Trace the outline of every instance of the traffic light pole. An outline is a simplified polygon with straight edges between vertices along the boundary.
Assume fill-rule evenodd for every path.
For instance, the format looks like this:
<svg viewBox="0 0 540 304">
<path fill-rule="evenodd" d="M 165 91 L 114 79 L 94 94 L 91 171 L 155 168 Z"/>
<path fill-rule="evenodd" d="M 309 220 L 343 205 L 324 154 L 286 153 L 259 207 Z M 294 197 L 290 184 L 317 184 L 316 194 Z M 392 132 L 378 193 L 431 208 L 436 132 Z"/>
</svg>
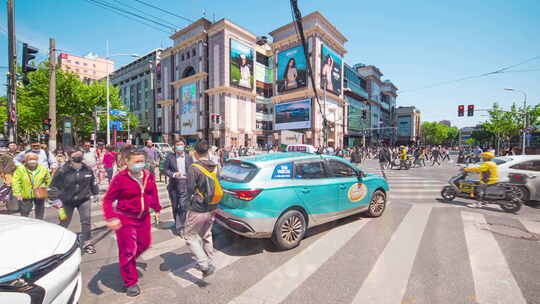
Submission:
<svg viewBox="0 0 540 304">
<path fill-rule="evenodd" d="M 9 141 L 13 142 L 17 142 L 16 129 L 16 85 L 17 87 L 16 78 L 16 41 L 15 34 L 14 11 L 14 0 L 7 0 L 8 24 L 8 62 L 9 66 L 8 97 L 7 117 L 8 123 L 8 132 Z"/>
<path fill-rule="evenodd" d="M 57 143 L 56 112 L 56 52 L 55 39 L 50 37 L 49 64 L 50 79 L 49 88 L 49 117 L 50 121 L 49 140 L 48 145 L 51 152 L 56 150 Z"/>
</svg>

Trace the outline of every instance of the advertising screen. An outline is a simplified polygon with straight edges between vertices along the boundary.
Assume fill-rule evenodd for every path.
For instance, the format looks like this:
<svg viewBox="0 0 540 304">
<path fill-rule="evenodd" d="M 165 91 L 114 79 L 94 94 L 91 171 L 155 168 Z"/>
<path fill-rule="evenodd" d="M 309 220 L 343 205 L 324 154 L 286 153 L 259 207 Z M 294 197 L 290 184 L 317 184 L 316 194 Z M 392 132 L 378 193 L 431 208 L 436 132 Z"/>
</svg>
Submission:
<svg viewBox="0 0 540 304">
<path fill-rule="evenodd" d="M 303 46 L 297 46 L 284 51 L 279 52 L 278 55 L 277 79 L 276 80 L 278 92 L 281 92 L 306 86 L 307 76 L 307 65 Z"/>
<path fill-rule="evenodd" d="M 231 39 L 230 42 L 230 83 L 233 85 L 250 89 L 254 88 L 253 87 L 253 58 L 254 54 L 253 49 L 235 40 Z"/>
<path fill-rule="evenodd" d="M 195 135 L 197 132 L 197 87 L 196 83 L 190 83 L 181 87 L 180 91 L 181 95 L 181 135 Z"/>
<path fill-rule="evenodd" d="M 325 85 L 327 90 L 332 92 L 336 94 L 336 95 L 340 95 L 342 90 L 342 62 L 341 58 L 324 45 L 322 45 L 321 54 L 322 58 L 321 71 L 321 88 L 324 89 Z"/>
<path fill-rule="evenodd" d="M 349 102 L 348 111 L 348 126 L 350 130 L 355 130 L 359 131 L 363 129 L 364 125 L 363 123 L 362 114 L 363 108 L 360 102 L 349 99 L 346 100 Z"/>
<path fill-rule="evenodd" d="M 397 136 L 402 137 L 407 137 L 411 135 L 411 117 L 399 117 L 397 123 L 398 123 L 397 130 Z"/>
<path fill-rule="evenodd" d="M 307 100 L 297 101 L 288 103 L 276 104 L 275 109 L 275 130 L 300 129 L 311 128 L 311 100 L 309 99 Z"/>
</svg>

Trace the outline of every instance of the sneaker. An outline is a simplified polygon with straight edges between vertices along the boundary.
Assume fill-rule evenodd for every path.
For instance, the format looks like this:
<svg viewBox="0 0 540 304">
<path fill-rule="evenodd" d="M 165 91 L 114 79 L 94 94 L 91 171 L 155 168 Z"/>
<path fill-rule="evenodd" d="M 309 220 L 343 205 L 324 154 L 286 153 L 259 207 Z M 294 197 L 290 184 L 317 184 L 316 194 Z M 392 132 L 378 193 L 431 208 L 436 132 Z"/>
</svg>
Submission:
<svg viewBox="0 0 540 304">
<path fill-rule="evenodd" d="M 83 247 L 83 251 L 87 254 L 95 254 L 96 252 L 96 250 L 94 246 L 95 245 L 89 244 Z"/>
<path fill-rule="evenodd" d="M 210 276 L 215 273 L 216 269 L 217 268 L 213 265 L 211 265 L 206 269 L 201 269 L 202 275 L 203 273 L 203 278 L 205 278 Z"/>
<path fill-rule="evenodd" d="M 135 297 L 139 295 L 141 291 L 139 286 L 138 285 L 134 285 L 126 288 L 126 295 L 129 297 Z"/>
</svg>

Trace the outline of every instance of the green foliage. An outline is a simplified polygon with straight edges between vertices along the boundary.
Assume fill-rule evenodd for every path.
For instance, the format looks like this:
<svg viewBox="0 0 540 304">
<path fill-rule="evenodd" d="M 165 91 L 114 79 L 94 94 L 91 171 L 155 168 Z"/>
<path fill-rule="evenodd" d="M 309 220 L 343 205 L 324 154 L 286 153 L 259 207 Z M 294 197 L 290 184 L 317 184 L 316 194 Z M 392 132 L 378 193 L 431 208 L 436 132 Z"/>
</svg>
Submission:
<svg viewBox="0 0 540 304">
<path fill-rule="evenodd" d="M 60 135 L 63 117 L 72 116 L 74 134 L 77 141 L 81 139 L 89 139 L 94 127 L 93 113 L 96 106 L 101 107 L 106 107 L 106 86 L 104 82 L 95 82 L 89 85 L 82 82 L 76 74 L 58 69 L 56 73 L 57 127 Z M 48 118 L 49 78 L 48 62 L 42 62 L 36 71 L 28 74 L 29 82 L 28 86 L 17 86 L 17 95 L 18 130 L 19 136 L 26 135 L 37 136 L 41 131 L 42 127 L 41 120 Z M 127 110 L 120 100 L 118 88 L 110 86 L 110 99 L 111 109 Z M 105 131 L 106 125 L 105 114 L 101 115 L 99 130 Z M 138 122 L 135 116 L 130 112 L 130 125 L 135 126 Z M 111 119 L 125 119 L 119 117 L 111 116 Z M 5 117 L 0 116 L 0 120 L 5 121 Z"/>
<path fill-rule="evenodd" d="M 454 130 L 450 131 L 451 128 L 446 125 L 435 122 L 424 122 L 421 126 L 422 133 L 426 143 L 429 144 L 433 144 L 437 145 L 441 144 L 448 139 L 455 135 L 453 134 Z"/>
</svg>

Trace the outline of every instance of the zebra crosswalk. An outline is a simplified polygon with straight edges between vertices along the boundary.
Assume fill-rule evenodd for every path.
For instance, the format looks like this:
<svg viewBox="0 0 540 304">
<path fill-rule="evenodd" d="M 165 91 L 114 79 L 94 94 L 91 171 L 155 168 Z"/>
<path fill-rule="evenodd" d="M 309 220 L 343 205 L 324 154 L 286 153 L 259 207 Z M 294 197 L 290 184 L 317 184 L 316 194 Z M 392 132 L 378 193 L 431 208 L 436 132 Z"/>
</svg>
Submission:
<svg viewBox="0 0 540 304">
<path fill-rule="evenodd" d="M 526 277 L 540 277 L 540 267 L 533 254 L 530 261 L 510 262 L 514 257 L 509 249 L 525 245 L 540 250 L 538 222 L 516 218 L 497 218 L 471 210 L 438 207 L 424 204 L 399 204 L 391 203 L 381 218 L 352 217 L 328 225 L 310 234 L 296 249 L 275 253 L 269 241 L 239 238 L 217 226 L 214 230 L 216 253 L 214 258 L 217 270 L 213 277 L 203 280 L 193 260 L 168 270 L 167 274 L 155 274 L 177 287 L 178 300 L 174 303 L 228 303 L 232 304 L 311 303 L 492 303 L 540 303 L 540 281 L 529 281 Z M 186 243 L 168 231 L 159 229 L 154 232 L 155 243 L 140 258 L 150 264 L 162 262 L 169 253 L 189 253 Z M 495 233 L 484 226 L 496 224 L 511 227 L 531 227 L 530 233 L 538 238 L 527 240 Z M 146 283 L 151 287 L 155 282 L 142 279 L 143 291 Z M 200 288 L 204 280 L 207 284 L 204 291 Z M 509 242 L 512 246 L 500 245 Z"/>
</svg>

